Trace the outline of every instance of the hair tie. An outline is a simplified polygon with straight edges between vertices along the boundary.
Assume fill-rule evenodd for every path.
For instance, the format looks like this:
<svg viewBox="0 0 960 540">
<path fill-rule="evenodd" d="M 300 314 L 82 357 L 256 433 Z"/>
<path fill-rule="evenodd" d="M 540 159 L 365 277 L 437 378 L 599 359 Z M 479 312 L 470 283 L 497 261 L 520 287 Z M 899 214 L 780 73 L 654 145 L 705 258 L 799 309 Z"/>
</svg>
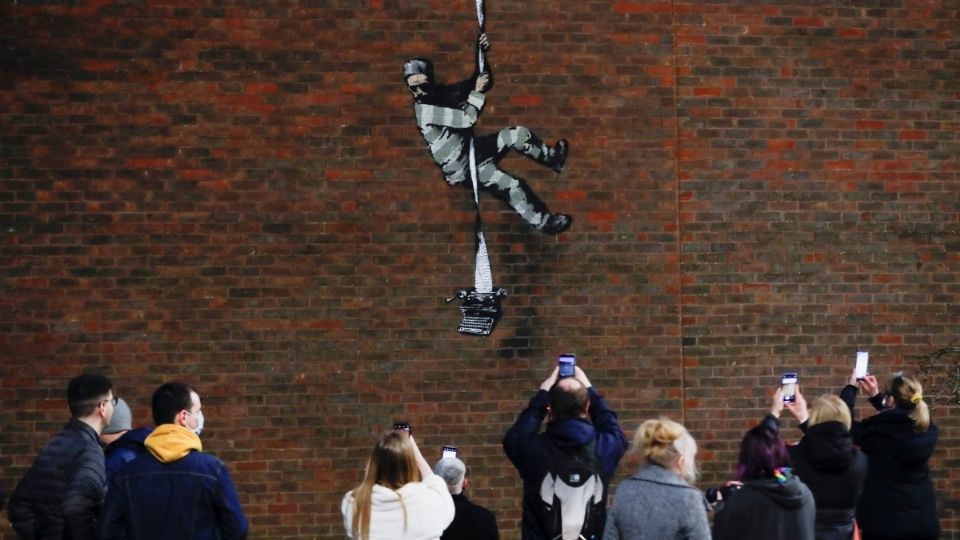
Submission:
<svg viewBox="0 0 960 540">
<path fill-rule="evenodd" d="M 915 405 L 919 403 L 923 398 L 922 393 L 918 392 L 912 396 L 910 401 Z"/>
</svg>

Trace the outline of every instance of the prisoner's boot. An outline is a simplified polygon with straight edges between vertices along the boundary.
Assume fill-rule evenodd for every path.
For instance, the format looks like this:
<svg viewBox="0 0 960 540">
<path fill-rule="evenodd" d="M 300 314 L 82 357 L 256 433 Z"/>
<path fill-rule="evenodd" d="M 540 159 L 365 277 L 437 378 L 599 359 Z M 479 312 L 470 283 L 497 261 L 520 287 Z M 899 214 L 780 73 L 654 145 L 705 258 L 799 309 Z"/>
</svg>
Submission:
<svg viewBox="0 0 960 540">
<path fill-rule="evenodd" d="M 565 165 L 569 152 L 569 144 L 567 140 L 561 139 L 556 144 L 552 150 L 551 155 L 547 163 L 549 167 L 559 174 L 564 170 Z"/>
<path fill-rule="evenodd" d="M 573 220 L 572 216 L 564 214 L 552 214 L 540 228 L 540 229 L 544 234 L 555 235 L 565 231 L 569 228 Z"/>
</svg>

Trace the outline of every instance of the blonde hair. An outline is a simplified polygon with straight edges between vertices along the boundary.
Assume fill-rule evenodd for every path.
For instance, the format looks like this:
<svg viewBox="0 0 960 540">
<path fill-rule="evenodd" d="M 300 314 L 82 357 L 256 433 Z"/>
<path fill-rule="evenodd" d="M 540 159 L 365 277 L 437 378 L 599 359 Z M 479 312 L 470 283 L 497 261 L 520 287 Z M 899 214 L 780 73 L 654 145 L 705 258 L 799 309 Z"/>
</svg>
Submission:
<svg viewBox="0 0 960 540">
<path fill-rule="evenodd" d="M 683 458 L 682 468 L 679 472 L 680 476 L 685 480 L 692 483 L 696 480 L 697 472 L 695 461 L 697 446 L 695 441 L 683 425 L 666 418 L 646 420 L 639 427 L 633 439 L 633 445 L 636 452 L 642 455 L 646 461 L 657 464 L 671 470 L 676 470 L 679 459 Z"/>
<path fill-rule="evenodd" d="M 916 432 L 923 432 L 927 430 L 930 424 L 929 409 L 927 404 L 923 399 L 922 386 L 918 381 L 901 373 L 897 373 L 892 378 L 890 382 L 890 394 L 893 396 L 896 406 L 904 409 L 911 410 L 910 417 L 913 421 Z"/>
<path fill-rule="evenodd" d="M 359 486 L 352 491 L 354 504 L 351 527 L 354 538 L 365 540 L 369 538 L 373 489 L 376 484 L 395 491 L 407 483 L 421 480 L 413 447 L 408 437 L 395 431 L 383 433 L 375 446 L 367 463 L 363 480 Z M 404 528 L 406 529 L 407 519 L 405 507 L 401 496 L 400 500 L 404 516 Z"/>
<path fill-rule="evenodd" d="M 818 424 L 831 421 L 840 422 L 849 430 L 852 424 L 852 419 L 847 405 L 837 396 L 830 394 L 824 394 L 819 397 L 813 402 L 809 411 L 808 428 Z"/>
</svg>

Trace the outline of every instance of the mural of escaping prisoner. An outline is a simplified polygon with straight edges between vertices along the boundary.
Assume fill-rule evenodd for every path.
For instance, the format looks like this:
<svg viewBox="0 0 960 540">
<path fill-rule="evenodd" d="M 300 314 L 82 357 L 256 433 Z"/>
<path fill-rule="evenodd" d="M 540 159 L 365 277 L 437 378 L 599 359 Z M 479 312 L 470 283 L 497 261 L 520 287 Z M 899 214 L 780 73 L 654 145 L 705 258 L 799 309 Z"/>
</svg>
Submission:
<svg viewBox="0 0 960 540">
<path fill-rule="evenodd" d="M 552 214 L 524 180 L 499 169 L 497 165 L 511 149 L 559 173 L 563 171 L 569 151 L 569 143 L 561 139 L 552 147 L 547 146 L 526 127 L 518 126 L 505 128 L 496 133 L 478 137 L 474 135 L 473 128 L 485 103 L 485 94 L 492 86 L 490 70 L 480 72 L 479 65 L 471 78 L 451 85 L 439 85 L 435 83 L 432 61 L 416 57 L 406 62 L 403 68 L 403 76 L 413 97 L 417 125 L 429 148 L 430 153 L 450 185 L 465 184 L 470 185 L 469 144 L 472 138 L 475 146 L 478 187 L 511 205 L 515 211 L 536 229 L 547 234 L 557 234 L 569 228 L 573 218 L 565 214 Z M 477 41 L 478 56 L 490 48 L 486 33 L 481 33 Z"/>
</svg>

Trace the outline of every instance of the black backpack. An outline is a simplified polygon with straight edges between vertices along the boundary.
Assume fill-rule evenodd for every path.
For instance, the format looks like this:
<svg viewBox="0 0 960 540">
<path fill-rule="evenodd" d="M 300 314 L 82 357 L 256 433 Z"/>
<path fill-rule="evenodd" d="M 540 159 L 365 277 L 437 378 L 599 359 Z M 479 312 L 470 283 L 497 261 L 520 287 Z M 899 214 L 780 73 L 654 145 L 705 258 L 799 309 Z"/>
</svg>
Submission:
<svg viewBox="0 0 960 540">
<path fill-rule="evenodd" d="M 599 540 L 603 533 L 603 513 L 605 497 L 601 465 L 595 454 L 596 441 L 575 449 L 558 447 L 546 436 L 547 445 L 551 450 L 550 466 L 541 483 L 537 508 L 537 516 L 541 531 L 548 540 Z"/>
</svg>

